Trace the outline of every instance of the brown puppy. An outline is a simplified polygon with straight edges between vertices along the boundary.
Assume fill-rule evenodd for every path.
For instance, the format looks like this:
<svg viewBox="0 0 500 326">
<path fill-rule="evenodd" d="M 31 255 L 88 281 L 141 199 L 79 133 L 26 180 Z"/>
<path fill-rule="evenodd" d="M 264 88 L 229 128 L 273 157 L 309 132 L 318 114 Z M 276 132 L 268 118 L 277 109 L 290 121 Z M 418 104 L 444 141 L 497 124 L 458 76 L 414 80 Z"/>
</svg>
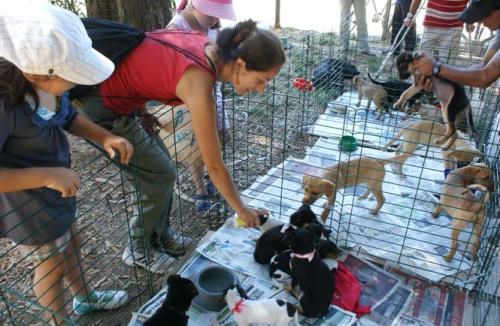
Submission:
<svg viewBox="0 0 500 326">
<path fill-rule="evenodd" d="M 386 150 L 398 139 L 403 140 L 396 150 L 396 154 L 407 153 L 414 153 L 419 145 L 432 146 L 437 138 L 442 137 L 446 131 L 446 127 L 439 123 L 426 120 L 421 120 L 412 123 L 403 128 L 395 135 L 393 139 L 385 145 Z M 457 131 L 457 139 L 448 150 L 442 152 L 445 169 L 452 169 L 456 168 L 456 163 L 461 162 L 469 163 L 475 158 L 482 157 L 482 153 L 477 149 L 471 141 L 467 140 L 461 131 Z M 403 165 L 405 161 L 403 160 L 401 164 L 397 164 L 399 174 L 403 177 Z"/>
<path fill-rule="evenodd" d="M 433 218 L 437 218 L 443 210 L 452 217 L 451 246 L 449 254 L 444 259 L 449 262 L 454 256 L 458 246 L 457 241 L 460 231 L 465 227 L 468 222 L 473 223 L 473 239 L 470 253 L 473 260 L 476 258 L 477 253 L 484 220 L 484 206 L 490 198 L 487 191 L 492 185 L 491 180 L 491 171 L 484 163 L 480 163 L 456 169 L 447 176 L 442 192 L 439 203 L 432 213 Z M 468 189 L 476 189 L 486 192 L 479 200 Z"/>
<path fill-rule="evenodd" d="M 367 112 L 371 105 L 372 100 L 380 112 L 380 117 L 382 117 L 385 111 L 384 104 L 387 97 L 387 93 L 385 89 L 381 86 L 373 83 L 369 81 L 365 80 L 358 75 L 353 78 L 353 84 L 355 85 L 359 95 L 358 100 L 357 106 L 359 107 L 363 96 L 368 99 L 368 103 L 366 109 Z"/>
<path fill-rule="evenodd" d="M 446 125 L 446 131 L 443 136 L 435 140 L 435 145 L 442 145 L 442 148 L 447 149 L 453 144 L 457 137 L 455 124 L 457 115 L 461 112 L 465 111 L 469 112 L 467 116 L 470 128 L 472 129 L 472 121 L 470 113 L 470 102 L 467 97 L 463 86 L 438 76 L 431 76 L 432 90 L 435 96 L 441 104 L 443 120 Z M 402 94 L 398 101 L 394 105 L 395 108 L 403 108 L 407 100 L 419 92 L 424 89 L 424 83 L 419 81 L 419 76 L 415 76 L 415 70 L 413 66 L 413 60 L 419 58 L 421 54 L 415 53 L 403 52 L 396 58 L 396 65 L 400 79 L 404 80 L 413 75 L 414 84 Z"/>
<path fill-rule="evenodd" d="M 304 176 L 302 186 L 304 192 L 304 196 L 302 202 L 305 204 L 313 204 L 317 199 L 323 195 L 327 197 L 328 202 L 321 215 L 322 222 L 325 222 L 333 206 L 335 198 L 336 191 L 343 188 L 360 184 L 365 184 L 367 188 L 366 192 L 360 197 L 365 200 L 371 192 L 377 200 L 376 206 L 370 210 L 370 214 L 377 214 L 386 200 L 382 192 L 382 185 L 385 175 L 385 165 L 391 163 L 397 163 L 413 155 L 412 153 L 400 155 L 389 159 L 380 159 L 362 156 L 348 161 L 339 163 L 327 168 L 321 177 L 311 176 Z"/>
</svg>

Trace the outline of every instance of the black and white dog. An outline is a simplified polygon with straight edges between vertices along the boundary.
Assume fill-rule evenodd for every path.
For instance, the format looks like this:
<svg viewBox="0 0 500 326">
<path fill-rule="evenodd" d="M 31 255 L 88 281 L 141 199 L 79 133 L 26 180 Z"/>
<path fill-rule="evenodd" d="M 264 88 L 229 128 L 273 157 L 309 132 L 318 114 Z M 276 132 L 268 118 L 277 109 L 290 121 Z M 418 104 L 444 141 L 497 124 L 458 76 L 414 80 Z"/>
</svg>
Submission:
<svg viewBox="0 0 500 326">
<path fill-rule="evenodd" d="M 432 88 L 435 97 L 437 98 L 441 105 L 443 120 L 446 126 L 445 134 L 434 141 L 434 145 L 442 145 L 442 149 L 448 149 L 455 141 L 457 137 L 455 121 L 458 114 L 466 110 L 470 113 L 465 115 L 469 120 L 470 131 L 473 127 L 472 124 L 470 102 L 466 95 L 464 87 L 456 83 L 438 76 L 431 76 Z M 408 99 L 424 89 L 424 82 L 420 81 L 413 66 L 413 62 L 422 56 L 418 53 L 403 52 L 396 58 L 396 66 L 401 80 L 405 80 L 412 75 L 414 81 L 413 85 L 404 92 L 394 106 L 401 109 Z"/>
<path fill-rule="evenodd" d="M 225 299 L 236 323 L 240 326 L 248 326 L 251 324 L 268 324 L 280 326 L 288 326 L 291 321 L 293 321 L 295 325 L 299 325 L 297 309 L 293 304 L 279 299 L 269 299 L 251 300 L 243 289 L 238 285 L 233 285 L 225 290 Z"/>
<path fill-rule="evenodd" d="M 188 316 L 186 312 L 189 308 L 194 297 L 198 296 L 198 291 L 192 281 L 177 275 L 172 275 L 167 279 L 168 291 L 167 295 L 161 306 L 150 319 L 143 324 L 146 326 L 166 325 L 173 326 L 184 326 L 188 325 Z"/>
</svg>

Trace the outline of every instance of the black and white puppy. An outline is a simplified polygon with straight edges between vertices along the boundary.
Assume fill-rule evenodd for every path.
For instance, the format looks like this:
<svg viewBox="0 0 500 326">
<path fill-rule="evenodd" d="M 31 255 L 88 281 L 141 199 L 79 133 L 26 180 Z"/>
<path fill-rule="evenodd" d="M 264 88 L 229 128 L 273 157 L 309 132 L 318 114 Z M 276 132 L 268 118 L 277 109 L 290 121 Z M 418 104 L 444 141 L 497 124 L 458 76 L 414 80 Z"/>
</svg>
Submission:
<svg viewBox="0 0 500 326">
<path fill-rule="evenodd" d="M 339 59 L 328 58 L 320 63 L 314 70 L 312 76 L 311 80 L 313 84 L 316 89 L 322 89 L 332 91 L 336 90 L 342 92 L 344 88 L 344 80 L 347 79 L 351 80 L 355 76 L 360 74 L 360 73 L 355 66 L 344 61 Z"/>
<path fill-rule="evenodd" d="M 442 149 L 449 149 L 451 145 L 455 142 L 457 136 L 455 123 L 457 115 L 461 112 L 466 110 L 470 112 L 470 102 L 466 95 L 464 87 L 456 83 L 438 76 L 431 76 L 430 79 L 432 83 L 432 91 L 435 97 L 437 98 L 441 105 L 443 120 L 446 126 L 445 134 L 434 141 L 434 145 L 442 145 Z M 412 74 L 414 81 L 413 85 L 405 91 L 394 105 L 394 107 L 402 109 L 407 100 L 425 88 L 425 84 L 415 74 L 416 72 L 412 62 L 420 58 L 421 54 L 417 53 L 413 54 L 409 52 L 403 52 L 396 58 L 396 65 L 400 80 L 408 79 Z M 469 120 L 470 129 L 472 130 L 472 126 L 471 113 L 465 115 Z"/>
<path fill-rule="evenodd" d="M 299 300 L 300 305 L 297 307 L 300 313 L 307 317 L 320 317 L 326 314 L 329 308 L 334 292 L 334 278 L 332 273 L 328 266 L 321 260 L 319 253 L 315 250 L 313 234 L 309 229 L 300 228 L 286 234 L 286 241 L 292 246 L 291 263 L 291 273 L 292 281 L 291 286 L 286 289 Z M 298 285 L 302 292 L 300 295 L 293 289 Z"/>
<path fill-rule="evenodd" d="M 311 209 L 309 205 L 304 204 L 295 212 L 291 215 L 289 224 L 281 224 L 271 228 L 262 234 L 257 241 L 254 253 L 254 258 L 257 263 L 264 264 L 269 264 L 271 259 L 273 256 L 290 248 L 288 244 L 283 239 L 284 235 L 289 231 L 293 230 L 299 227 L 312 228 L 318 240 L 322 236 L 328 237 L 331 231 L 325 228 L 324 225 L 319 222 L 315 214 Z"/>
<path fill-rule="evenodd" d="M 298 320 L 298 315 L 296 307 L 291 303 L 278 299 L 269 299 L 251 300 L 243 289 L 238 285 L 233 285 L 226 290 L 224 295 L 229 308 L 238 326 L 248 326 L 251 324 L 268 324 L 280 326 L 288 326 L 291 321 L 293 321 L 295 325 L 299 325 Z"/>
<path fill-rule="evenodd" d="M 198 292 L 193 282 L 189 279 L 183 278 L 179 275 L 175 274 L 170 276 L 167 280 L 168 288 L 168 293 L 162 305 L 149 320 L 144 323 L 145 326 L 165 325 L 174 326 L 184 326 L 188 325 L 188 316 L 186 312 L 189 308 L 194 297 L 198 296 Z"/>
</svg>

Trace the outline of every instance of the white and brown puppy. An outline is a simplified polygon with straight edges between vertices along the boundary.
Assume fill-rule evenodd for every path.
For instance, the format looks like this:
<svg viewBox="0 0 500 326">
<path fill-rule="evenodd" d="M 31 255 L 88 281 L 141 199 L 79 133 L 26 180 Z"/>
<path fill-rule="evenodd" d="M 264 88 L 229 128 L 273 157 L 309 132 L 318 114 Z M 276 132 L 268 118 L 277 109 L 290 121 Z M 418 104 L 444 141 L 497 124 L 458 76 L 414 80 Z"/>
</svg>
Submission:
<svg viewBox="0 0 500 326">
<path fill-rule="evenodd" d="M 452 217 L 451 234 L 451 248 L 445 260 L 450 261 L 454 256 L 456 252 L 458 244 L 457 240 L 460 233 L 468 223 L 473 223 L 473 238 L 470 253 L 472 259 L 476 258 L 477 253 L 484 220 L 484 206 L 489 201 L 488 189 L 492 186 L 491 171 L 484 163 L 479 163 L 457 169 L 453 171 L 447 176 L 438 205 L 431 214 L 436 218 L 444 210 L 448 215 Z M 474 189 L 480 190 L 485 193 L 479 199 L 469 190 Z"/>
<path fill-rule="evenodd" d="M 361 184 L 365 184 L 367 188 L 366 192 L 360 197 L 365 200 L 371 192 L 377 200 L 376 206 L 369 212 L 373 214 L 378 213 L 385 201 L 385 198 L 382 191 L 382 185 L 385 175 L 385 165 L 392 163 L 399 163 L 407 159 L 413 153 L 407 153 L 387 159 L 381 159 L 362 156 L 345 161 L 326 168 L 321 176 L 303 176 L 302 187 L 304 191 L 304 196 L 302 202 L 305 204 L 312 204 L 324 194 L 327 198 L 328 202 L 321 215 L 322 222 L 326 221 L 334 204 L 336 192 L 340 189 L 347 187 Z"/>
<path fill-rule="evenodd" d="M 432 88 L 433 93 L 441 104 L 443 120 L 446 126 L 446 133 L 435 141 L 435 145 L 442 145 L 443 149 L 448 149 L 457 138 L 456 129 L 456 119 L 458 114 L 463 111 L 470 112 L 466 115 L 469 120 L 469 125 L 472 130 L 472 121 L 470 111 L 470 103 L 467 97 L 463 86 L 438 76 L 431 76 Z M 421 82 L 419 76 L 415 76 L 415 70 L 412 62 L 422 56 L 418 53 L 413 54 L 408 52 L 403 52 L 396 58 L 396 66 L 401 80 L 408 79 L 412 74 L 414 81 L 413 85 L 403 93 L 399 99 L 394 105 L 395 108 L 401 109 L 409 98 L 410 98 L 425 88 L 424 82 Z"/>
<path fill-rule="evenodd" d="M 299 325 L 298 318 L 298 313 L 296 307 L 292 304 L 286 301 L 279 299 L 269 299 L 251 300 L 242 288 L 238 285 L 233 285 L 226 290 L 225 297 L 228 306 L 238 326 L 248 326 L 251 324 L 261 324 L 283 326 L 288 326 L 292 320 L 295 325 Z"/>
<path fill-rule="evenodd" d="M 396 154 L 400 155 L 403 153 L 414 153 L 419 145 L 432 146 L 436 139 L 443 136 L 446 132 L 446 127 L 439 123 L 427 120 L 423 120 L 410 123 L 399 131 L 384 147 L 388 150 L 397 140 L 401 139 L 401 142 L 396 149 Z M 448 150 L 442 152 L 445 169 L 455 169 L 458 163 L 470 163 L 473 159 L 482 157 L 482 153 L 478 150 L 470 140 L 465 139 L 465 135 L 461 132 L 457 130 L 457 139 Z M 403 177 L 403 165 L 406 160 L 402 160 L 397 166 L 398 173 Z"/>
<path fill-rule="evenodd" d="M 367 112 L 371 105 L 372 100 L 375 103 L 376 107 L 380 112 L 380 117 L 382 117 L 385 111 L 384 105 L 387 98 L 387 93 L 385 89 L 381 86 L 373 83 L 364 79 L 359 75 L 358 75 L 353 78 L 353 82 L 358 92 L 358 101 L 357 106 L 360 107 L 362 97 L 368 98 L 368 103 L 366 109 Z"/>
</svg>

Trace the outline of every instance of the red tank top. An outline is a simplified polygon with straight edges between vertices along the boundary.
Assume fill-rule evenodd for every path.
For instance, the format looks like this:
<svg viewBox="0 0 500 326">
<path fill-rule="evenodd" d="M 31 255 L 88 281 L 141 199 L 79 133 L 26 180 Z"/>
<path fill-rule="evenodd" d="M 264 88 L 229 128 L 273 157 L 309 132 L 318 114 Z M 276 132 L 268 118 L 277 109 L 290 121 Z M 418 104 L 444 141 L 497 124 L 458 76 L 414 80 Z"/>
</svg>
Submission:
<svg viewBox="0 0 500 326">
<path fill-rule="evenodd" d="M 142 43 L 135 48 L 116 68 L 113 74 L 99 86 L 99 93 L 106 108 L 118 114 L 126 115 L 144 108 L 146 102 L 153 100 L 172 105 L 177 105 L 181 103 L 175 93 L 176 85 L 188 67 L 197 66 L 209 72 L 215 82 L 215 75 L 211 67 L 206 63 L 205 52 L 206 38 L 201 34 L 194 32 L 160 30 L 149 33 Z M 160 42 L 167 42 L 168 46 Z"/>
</svg>

